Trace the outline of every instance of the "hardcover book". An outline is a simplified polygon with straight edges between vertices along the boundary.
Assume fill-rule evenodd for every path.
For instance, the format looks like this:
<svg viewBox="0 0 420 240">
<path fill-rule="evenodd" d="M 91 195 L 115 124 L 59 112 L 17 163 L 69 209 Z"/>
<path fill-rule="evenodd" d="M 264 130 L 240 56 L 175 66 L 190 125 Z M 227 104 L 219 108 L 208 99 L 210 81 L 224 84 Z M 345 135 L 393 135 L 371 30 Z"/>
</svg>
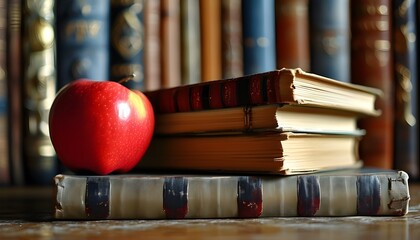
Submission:
<svg viewBox="0 0 420 240">
<path fill-rule="evenodd" d="M 358 151 L 359 140 L 363 136 L 363 131 L 354 131 L 353 133 L 339 134 L 308 132 L 284 132 L 280 130 L 266 130 L 256 131 L 248 133 L 236 132 L 175 135 L 154 136 L 146 153 L 136 167 L 137 171 L 154 170 L 176 170 L 209 172 L 250 173 L 257 173 L 287 175 L 308 173 L 327 169 L 360 167 L 360 161 Z"/>
<path fill-rule="evenodd" d="M 222 78 L 229 78 L 243 76 L 243 53 L 242 30 L 243 26 L 242 21 L 242 0 L 221 0 L 221 19 L 222 27 L 221 25 L 222 34 L 221 32 L 222 46 Z"/>
<path fill-rule="evenodd" d="M 56 95 L 57 72 L 56 69 L 56 40 L 54 32 L 55 24 L 54 2 L 42 1 L 36 2 L 29 0 L 23 0 L 22 34 L 22 57 L 23 63 L 22 68 L 23 78 L 22 82 L 23 88 L 23 109 L 22 114 L 23 144 L 26 184 L 45 185 L 50 184 L 51 180 L 59 171 L 59 162 L 57 158 L 49 136 L 48 125 L 49 109 Z"/>
<path fill-rule="evenodd" d="M 307 217 L 330 216 L 402 216 L 407 213 L 409 201 L 408 175 L 404 172 L 364 169 L 360 170 L 335 171 L 313 174 L 286 177 L 264 176 L 168 175 L 121 175 L 97 176 L 56 175 L 55 180 L 55 210 L 54 215 L 56 219 L 170 219 L 203 218 L 251 218 L 303 216 Z"/>
<path fill-rule="evenodd" d="M 167 113 L 195 111 L 209 109 L 214 109 L 272 104 L 294 104 L 318 106 L 359 112 L 363 112 L 370 115 L 377 115 L 379 110 L 375 109 L 375 100 L 382 93 L 377 89 L 349 83 L 345 83 L 318 75 L 305 72 L 300 69 L 285 69 L 271 71 L 229 79 L 224 79 L 195 84 L 144 92 L 151 102 L 154 108 L 155 113 Z"/>
<path fill-rule="evenodd" d="M 351 82 L 354 83 L 376 88 L 381 90 L 384 94 L 377 100 L 377 107 L 383 112 L 380 116 L 375 118 L 361 119 L 359 122 L 359 127 L 366 130 L 366 135 L 362 140 L 360 149 L 361 157 L 367 166 L 385 168 L 393 168 L 394 146 L 394 82 L 392 42 L 392 26 L 391 22 L 392 14 L 391 0 L 373 0 L 369 1 L 361 0 L 354 0 L 350 2 L 351 8 L 351 29 L 352 33 L 351 46 Z"/>
<path fill-rule="evenodd" d="M 275 13 L 276 21 L 276 65 L 278 69 L 285 68 L 300 68 L 306 71 L 310 71 L 310 46 L 309 23 L 308 0 L 275 0 L 276 9 Z"/>
<path fill-rule="evenodd" d="M 243 48 L 244 74 L 246 75 L 269 71 L 276 69 L 276 46 L 275 13 L 275 4 L 274 0 L 257 1 L 249 0 L 242 0 Z"/>
<path fill-rule="evenodd" d="M 180 19 L 180 0 L 161 0 L 161 17 L 160 24 L 161 22 L 160 31 L 161 47 L 160 51 L 161 55 L 161 88 L 175 87 L 181 85 L 181 54 L 180 50 L 181 42 Z"/>
<path fill-rule="evenodd" d="M 161 86 L 161 54 L 160 50 L 161 46 L 160 32 L 161 16 L 161 4 L 160 0 L 145 0 L 144 19 L 145 31 L 144 54 L 144 75 L 145 73 L 144 82 L 144 90 L 150 91 L 151 90 L 158 90 Z"/>
<path fill-rule="evenodd" d="M 200 10 L 200 23 L 201 37 L 200 35 L 201 43 L 201 82 L 209 81 L 222 78 L 222 59 L 221 26 L 221 0 L 199 0 Z"/>
<path fill-rule="evenodd" d="M 216 132 L 228 132 L 232 131 L 247 132 L 266 130 L 297 131 L 314 132 L 347 133 L 354 132 L 357 128 L 356 124 L 358 119 L 365 116 L 363 114 L 319 107 L 314 107 L 302 105 L 283 105 L 272 104 L 250 107 L 251 106 L 200 111 L 159 114 L 155 114 L 155 135 L 195 133 Z"/>
<path fill-rule="evenodd" d="M 87 78 L 95 80 L 109 80 L 109 44 L 110 2 L 99 0 L 73 1 L 57 1 L 56 13 L 57 25 L 56 29 L 57 33 L 57 87 L 59 89 L 71 81 L 81 78 Z"/>
<path fill-rule="evenodd" d="M 183 85 L 196 83 L 201 82 L 201 43 L 200 12 L 200 1 L 192 0 L 181 0 L 180 4 L 181 10 L 181 68 L 181 84 Z"/>
<path fill-rule="evenodd" d="M 420 176 L 420 162 L 418 152 L 418 112 L 417 108 L 418 94 L 418 38 L 416 42 L 413 38 L 418 36 L 418 27 L 416 27 L 418 23 L 419 13 L 416 14 L 416 1 L 409 1 L 393 0 L 394 11 L 393 16 L 394 20 L 393 35 L 394 47 L 395 101 L 394 145 L 395 149 L 394 156 L 394 167 L 406 171 L 412 179 L 418 179 Z"/>
<path fill-rule="evenodd" d="M 350 19 L 349 0 L 309 0 L 310 45 L 310 59 L 311 66 L 310 68 L 312 72 L 318 74 L 345 82 L 350 82 Z"/>
<path fill-rule="evenodd" d="M 127 76 L 134 75 L 131 81 L 126 82 L 123 84 L 129 88 L 143 91 L 145 89 L 144 82 L 144 51 L 145 35 L 144 16 L 145 0 L 134 0 L 130 1 L 118 0 L 111 1 L 110 14 L 110 28 L 109 32 L 110 59 L 110 65 L 109 69 L 110 79 L 114 81 L 118 81 Z"/>
</svg>

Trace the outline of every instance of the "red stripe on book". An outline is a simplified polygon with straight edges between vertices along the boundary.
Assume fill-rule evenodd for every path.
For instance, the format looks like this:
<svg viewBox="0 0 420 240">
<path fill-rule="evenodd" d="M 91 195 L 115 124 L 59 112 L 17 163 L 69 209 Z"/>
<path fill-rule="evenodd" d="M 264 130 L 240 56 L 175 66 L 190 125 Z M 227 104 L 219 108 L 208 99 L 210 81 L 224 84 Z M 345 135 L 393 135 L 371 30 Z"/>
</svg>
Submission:
<svg viewBox="0 0 420 240">
<path fill-rule="evenodd" d="M 184 88 L 179 88 L 176 93 L 175 96 L 176 101 L 177 105 L 177 108 L 179 112 L 187 112 L 191 110 L 190 99 L 190 88 L 186 88 L 186 87 Z"/>
<path fill-rule="evenodd" d="M 265 102 L 264 99 L 262 92 L 263 92 L 262 83 L 262 79 L 256 75 L 255 75 L 251 77 L 249 81 L 249 95 L 251 104 L 255 104 L 256 105 L 262 104 Z"/>
<path fill-rule="evenodd" d="M 224 80 L 226 81 L 222 84 L 223 86 L 222 90 L 223 103 L 225 107 L 233 107 L 238 106 L 237 85 L 237 81 L 230 79 L 232 80 Z"/>
<path fill-rule="evenodd" d="M 169 89 L 165 91 L 161 91 L 158 97 L 158 108 L 160 112 L 171 113 L 176 112 L 177 110 L 175 100 L 175 93 L 177 92 L 177 88 L 172 88 L 174 89 Z"/>
<path fill-rule="evenodd" d="M 222 95 L 221 85 L 219 84 L 209 84 L 209 108 L 214 109 L 218 109 L 223 108 Z"/>
<path fill-rule="evenodd" d="M 261 178 L 253 177 L 241 177 L 238 181 L 238 196 L 237 200 L 238 210 L 238 217 L 247 218 L 260 217 L 262 213 L 262 182 Z"/>
<path fill-rule="evenodd" d="M 199 110 L 203 110 L 203 85 L 195 85 L 190 88 L 191 100 L 191 108 L 196 111 Z"/>
</svg>

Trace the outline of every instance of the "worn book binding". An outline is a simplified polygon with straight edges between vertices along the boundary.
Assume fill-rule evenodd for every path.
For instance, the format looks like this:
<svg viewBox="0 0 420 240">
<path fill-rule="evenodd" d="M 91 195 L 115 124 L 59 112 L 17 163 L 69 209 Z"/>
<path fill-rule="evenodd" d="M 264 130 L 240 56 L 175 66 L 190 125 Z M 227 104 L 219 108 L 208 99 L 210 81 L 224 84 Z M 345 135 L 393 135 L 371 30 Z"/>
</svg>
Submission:
<svg viewBox="0 0 420 240">
<path fill-rule="evenodd" d="M 270 217 L 305 216 L 315 217 L 319 216 L 392 215 L 401 216 L 407 214 L 409 199 L 408 176 L 405 172 L 369 170 L 361 170 L 341 171 L 286 177 L 254 176 L 222 176 L 140 175 L 83 176 L 63 175 L 55 176 L 56 195 L 55 218 L 60 219 L 172 219 L 195 218 L 247 218 Z"/>
<path fill-rule="evenodd" d="M 377 89 L 342 82 L 318 75 L 305 72 L 299 68 L 295 69 L 284 69 L 260 73 L 229 79 L 223 79 L 187 85 L 171 88 L 165 88 L 153 91 L 148 91 L 144 92 L 151 102 L 156 113 L 166 113 L 196 111 L 210 109 L 214 109 L 272 104 L 293 104 L 308 105 L 360 112 L 370 115 L 377 115 L 378 111 L 375 107 L 376 98 L 380 96 L 381 92 Z"/>
</svg>

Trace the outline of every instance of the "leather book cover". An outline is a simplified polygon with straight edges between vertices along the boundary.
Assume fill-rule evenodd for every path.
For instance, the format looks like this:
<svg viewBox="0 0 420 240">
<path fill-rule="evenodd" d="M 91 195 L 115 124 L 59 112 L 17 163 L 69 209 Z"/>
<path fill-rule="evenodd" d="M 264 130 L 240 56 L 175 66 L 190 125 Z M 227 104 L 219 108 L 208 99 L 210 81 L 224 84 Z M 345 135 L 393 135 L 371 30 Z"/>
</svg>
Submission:
<svg viewBox="0 0 420 240">
<path fill-rule="evenodd" d="M 360 150 L 361 158 L 364 162 L 366 166 L 371 166 L 385 168 L 393 168 L 394 149 L 393 145 L 394 137 L 393 131 L 394 117 L 394 84 L 393 65 L 392 42 L 392 27 L 391 23 L 392 13 L 391 0 L 353 0 L 351 3 L 351 29 L 352 33 L 351 48 L 351 70 L 352 74 L 351 81 L 354 83 L 377 88 L 382 90 L 383 94 L 377 101 L 377 106 L 382 112 L 381 116 L 362 120 L 359 123 L 359 127 L 366 130 L 366 135 L 361 142 Z"/>
<path fill-rule="evenodd" d="M 418 93 L 418 39 L 414 40 L 418 33 L 418 11 L 416 14 L 416 1 L 411 1 L 393 0 L 393 7 L 394 11 L 393 16 L 394 23 L 393 30 L 394 51 L 395 97 L 395 110 L 394 145 L 395 149 L 394 158 L 394 167 L 398 169 L 404 170 L 409 174 L 411 178 L 416 179 L 420 178 L 420 165 L 418 153 L 418 113 L 417 109 Z"/>
<path fill-rule="evenodd" d="M 335 79 L 345 82 L 350 82 L 350 42 L 351 38 L 350 29 L 350 19 L 349 0 L 310 0 L 309 4 L 310 46 L 311 72 Z"/>
<path fill-rule="evenodd" d="M 276 65 L 278 69 L 284 68 L 300 68 L 306 71 L 310 70 L 309 25 L 308 0 L 276 0 L 276 10 L 275 14 L 276 20 Z"/>
<path fill-rule="evenodd" d="M 222 30 L 221 19 L 221 0 L 201 0 L 200 3 L 201 39 L 201 71 L 202 81 L 209 81 L 222 78 L 222 51 L 221 34 Z"/>
<path fill-rule="evenodd" d="M 275 20 L 275 4 L 274 0 L 257 1 L 251 0 L 242 0 L 243 36 L 243 41 L 244 75 L 254 74 L 257 73 L 274 70 L 276 69 L 276 56 L 275 43 L 276 39 Z"/>
<path fill-rule="evenodd" d="M 95 80 L 109 80 L 109 42 L 110 2 L 101 0 L 89 0 L 85 1 L 56 1 L 57 62 L 57 87 L 60 88 L 71 81 L 81 78 L 87 78 Z"/>
<path fill-rule="evenodd" d="M 180 27 L 180 0 L 161 0 L 161 88 L 175 87 L 181 85 L 181 55 L 180 48 L 181 44 Z"/>
<path fill-rule="evenodd" d="M 125 77 L 135 74 L 131 80 L 124 83 L 124 85 L 130 88 L 144 91 L 144 51 L 145 35 L 144 16 L 145 0 L 135 0 L 131 1 L 113 0 L 111 1 L 110 14 L 110 34 L 109 38 L 110 54 L 110 65 L 109 69 L 110 73 L 110 79 L 114 81 L 118 81 Z"/>
</svg>

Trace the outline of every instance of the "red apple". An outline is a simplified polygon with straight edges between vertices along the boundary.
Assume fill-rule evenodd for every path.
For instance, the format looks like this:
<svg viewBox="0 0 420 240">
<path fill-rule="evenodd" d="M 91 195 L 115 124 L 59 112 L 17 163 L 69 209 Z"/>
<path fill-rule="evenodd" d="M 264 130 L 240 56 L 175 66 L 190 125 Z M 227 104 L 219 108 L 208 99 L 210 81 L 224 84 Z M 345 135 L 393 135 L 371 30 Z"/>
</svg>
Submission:
<svg viewBox="0 0 420 240">
<path fill-rule="evenodd" d="M 56 97 L 50 109 L 49 122 L 50 137 L 58 157 L 63 165 L 74 171 L 92 172 L 101 175 L 117 172 L 123 173 L 129 171 L 139 162 L 149 146 L 154 131 L 154 115 L 152 106 L 147 97 L 137 90 L 131 90 L 116 82 L 108 81 L 96 81 L 85 79 L 81 79 L 72 82 L 62 88 Z"/>
</svg>

